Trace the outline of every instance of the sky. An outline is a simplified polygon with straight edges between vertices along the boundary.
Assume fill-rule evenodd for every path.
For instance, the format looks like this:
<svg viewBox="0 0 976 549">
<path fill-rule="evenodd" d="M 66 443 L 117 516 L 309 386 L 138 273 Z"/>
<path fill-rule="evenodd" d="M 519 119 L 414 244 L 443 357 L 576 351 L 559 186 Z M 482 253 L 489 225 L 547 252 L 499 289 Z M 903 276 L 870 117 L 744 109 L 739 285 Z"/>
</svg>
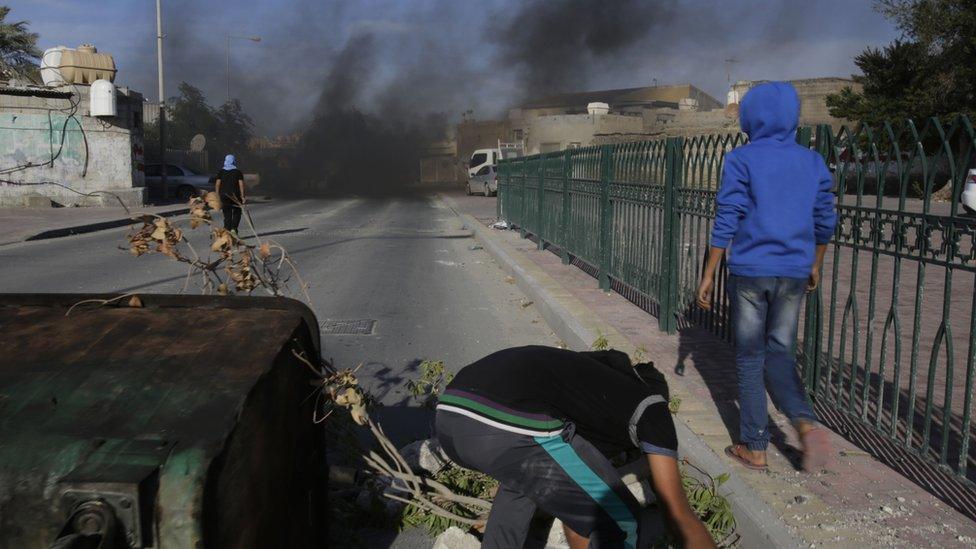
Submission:
<svg viewBox="0 0 976 549">
<path fill-rule="evenodd" d="M 726 0 L 718 3 L 701 0 L 571 0 L 540 2 L 513 0 L 163 0 L 164 62 L 167 97 L 175 95 L 182 80 L 201 88 L 213 105 L 225 101 L 229 77 L 232 96 L 240 99 L 262 135 L 284 134 L 302 128 L 325 101 L 342 101 L 346 106 L 383 113 L 398 121 L 437 112 L 451 119 L 470 109 L 478 119 L 503 116 L 507 108 L 545 93 L 690 82 L 724 102 L 729 79 L 789 79 L 849 75 L 857 71 L 852 58 L 865 48 L 883 46 L 899 36 L 893 25 L 873 10 L 871 1 L 845 0 Z M 116 58 L 118 82 L 156 100 L 155 2 L 151 0 L 8 0 L 11 21 L 27 20 L 39 37 L 39 48 L 88 42 Z M 229 76 L 226 66 L 227 35 L 260 36 L 262 41 L 231 40 Z"/>
</svg>

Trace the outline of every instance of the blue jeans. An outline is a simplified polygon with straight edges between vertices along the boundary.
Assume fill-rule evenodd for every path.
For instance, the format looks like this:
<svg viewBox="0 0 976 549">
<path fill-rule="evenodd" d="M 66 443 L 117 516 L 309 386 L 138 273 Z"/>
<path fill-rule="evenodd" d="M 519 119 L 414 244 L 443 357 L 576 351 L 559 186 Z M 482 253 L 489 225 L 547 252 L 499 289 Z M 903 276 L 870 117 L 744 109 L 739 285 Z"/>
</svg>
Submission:
<svg viewBox="0 0 976 549">
<path fill-rule="evenodd" d="M 770 393 L 777 408 L 787 415 L 792 422 L 818 420 L 807 399 L 795 364 L 795 349 L 799 313 L 804 299 L 806 279 L 778 277 L 750 277 L 730 276 L 730 294 L 736 350 L 740 415 L 740 439 L 751 451 L 765 450 L 769 441 L 766 389 Z"/>
</svg>

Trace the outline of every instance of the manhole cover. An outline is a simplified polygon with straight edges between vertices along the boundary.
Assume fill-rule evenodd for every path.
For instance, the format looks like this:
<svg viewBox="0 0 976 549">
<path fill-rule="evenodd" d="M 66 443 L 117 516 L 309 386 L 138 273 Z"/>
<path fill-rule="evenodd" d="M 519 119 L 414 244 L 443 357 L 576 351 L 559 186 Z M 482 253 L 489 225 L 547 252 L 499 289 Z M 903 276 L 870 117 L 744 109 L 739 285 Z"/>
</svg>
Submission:
<svg viewBox="0 0 976 549">
<path fill-rule="evenodd" d="M 320 327 L 322 335 L 372 335 L 376 322 L 374 319 L 359 319 L 357 320 L 326 320 L 321 323 Z"/>
</svg>

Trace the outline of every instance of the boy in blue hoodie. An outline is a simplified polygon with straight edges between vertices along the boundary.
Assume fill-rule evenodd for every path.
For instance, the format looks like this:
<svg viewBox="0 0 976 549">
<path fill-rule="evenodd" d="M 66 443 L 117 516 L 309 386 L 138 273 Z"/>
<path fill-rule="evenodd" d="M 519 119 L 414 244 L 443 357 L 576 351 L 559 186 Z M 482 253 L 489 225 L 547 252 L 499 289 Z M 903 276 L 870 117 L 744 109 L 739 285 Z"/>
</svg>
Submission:
<svg viewBox="0 0 976 549">
<path fill-rule="evenodd" d="M 747 93 L 740 106 L 740 126 L 751 142 L 726 154 L 709 254 L 697 293 L 698 306 L 710 310 L 715 271 L 726 249 L 736 351 L 740 415 L 740 443 L 725 448 L 728 455 L 751 469 L 764 469 L 769 439 L 766 388 L 777 407 L 788 416 L 801 437 L 804 453 L 803 464 L 806 471 L 816 471 L 826 465 L 831 450 L 828 437 L 807 400 L 796 369 L 795 352 L 798 319 L 805 292 L 817 289 L 823 259 L 836 222 L 831 175 L 819 153 L 796 144 L 800 102 L 795 89 L 788 83 L 774 82 L 758 85 Z"/>
</svg>

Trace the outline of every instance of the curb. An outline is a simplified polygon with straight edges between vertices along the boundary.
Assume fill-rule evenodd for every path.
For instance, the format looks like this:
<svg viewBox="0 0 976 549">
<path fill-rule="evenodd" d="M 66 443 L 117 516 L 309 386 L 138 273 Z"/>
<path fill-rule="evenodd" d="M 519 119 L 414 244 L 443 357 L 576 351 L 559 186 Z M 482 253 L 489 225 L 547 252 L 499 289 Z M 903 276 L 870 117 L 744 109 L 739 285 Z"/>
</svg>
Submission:
<svg viewBox="0 0 976 549">
<path fill-rule="evenodd" d="M 518 286 L 534 304 L 552 329 L 570 348 L 589 349 L 592 342 L 602 334 L 613 347 L 631 350 L 629 341 L 610 326 L 604 326 L 589 309 L 566 291 L 561 290 L 562 286 L 539 268 L 516 261 L 492 232 L 471 215 L 458 212 L 466 227 L 472 230 L 488 252 L 503 269 L 514 277 Z M 728 474 L 729 478 L 720 490 L 731 504 L 736 517 L 741 547 L 798 547 L 806 544 L 790 532 L 789 528 L 766 503 L 723 458 L 717 455 L 691 428 L 679 413 L 675 422 L 681 456 L 713 478 L 721 474 Z M 449 203 L 454 202 L 448 197 L 443 197 Z"/>
<path fill-rule="evenodd" d="M 33 241 L 51 239 L 74 235 L 82 234 L 115 228 L 133 224 L 133 218 L 129 217 L 125 218 L 69 227 L 48 230 L 35 234 L 24 239 L 24 241 Z M 169 217 L 183 215 L 189 213 L 189 208 L 181 208 L 152 214 L 163 217 Z"/>
</svg>

